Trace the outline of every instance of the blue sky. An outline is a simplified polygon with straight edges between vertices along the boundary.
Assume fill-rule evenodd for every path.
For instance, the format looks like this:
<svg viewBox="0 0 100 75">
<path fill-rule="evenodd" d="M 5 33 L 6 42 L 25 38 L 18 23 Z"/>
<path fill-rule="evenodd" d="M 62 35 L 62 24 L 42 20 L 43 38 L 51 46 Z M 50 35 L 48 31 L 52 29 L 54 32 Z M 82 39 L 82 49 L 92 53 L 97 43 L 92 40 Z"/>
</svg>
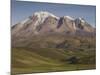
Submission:
<svg viewBox="0 0 100 75">
<path fill-rule="evenodd" d="M 84 5 L 86 6 L 82 5 L 78 5 L 66 4 L 60 4 L 48 3 L 44 3 L 30 2 L 18 1 L 14 2 L 16 1 L 12 1 L 12 11 L 11 9 L 12 15 L 11 13 L 12 21 L 12 25 L 13 25 L 21 21 L 30 16 L 35 12 L 40 11 L 47 11 L 52 13 L 55 14 L 55 15 L 61 17 L 59 16 L 63 16 L 67 15 L 75 18 L 81 17 L 84 18 L 87 22 L 94 26 L 95 26 L 96 12 L 95 13 L 96 7 L 94 6 L 90 6 L 86 5 L 88 6 Z"/>
</svg>

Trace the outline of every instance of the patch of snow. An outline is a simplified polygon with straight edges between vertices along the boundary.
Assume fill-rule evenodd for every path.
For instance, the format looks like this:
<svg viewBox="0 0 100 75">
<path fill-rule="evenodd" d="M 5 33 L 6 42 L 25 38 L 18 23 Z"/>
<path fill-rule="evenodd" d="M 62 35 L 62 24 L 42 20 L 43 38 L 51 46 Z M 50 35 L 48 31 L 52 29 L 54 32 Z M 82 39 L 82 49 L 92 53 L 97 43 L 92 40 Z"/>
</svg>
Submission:
<svg viewBox="0 0 100 75">
<path fill-rule="evenodd" d="M 37 12 L 33 14 L 38 17 L 38 21 L 42 23 L 44 22 L 46 18 L 50 16 L 55 18 L 58 19 L 60 18 L 48 12 L 42 11 L 41 12 Z"/>
<path fill-rule="evenodd" d="M 20 24 L 25 24 L 28 20 L 29 22 L 29 18 L 26 19 L 20 22 Z"/>
<path fill-rule="evenodd" d="M 79 17 L 78 19 L 82 22 L 84 23 L 85 21 L 83 18 Z"/>
<path fill-rule="evenodd" d="M 69 16 L 65 16 L 63 17 L 71 20 L 73 20 L 75 19 Z"/>
</svg>

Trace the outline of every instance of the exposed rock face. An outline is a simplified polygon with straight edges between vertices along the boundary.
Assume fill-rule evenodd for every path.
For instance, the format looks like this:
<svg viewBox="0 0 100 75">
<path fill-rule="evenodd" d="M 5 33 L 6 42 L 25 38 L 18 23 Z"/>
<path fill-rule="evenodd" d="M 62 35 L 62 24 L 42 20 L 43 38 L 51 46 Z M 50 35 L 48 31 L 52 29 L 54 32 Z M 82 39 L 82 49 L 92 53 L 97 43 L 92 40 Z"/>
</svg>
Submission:
<svg viewBox="0 0 100 75">
<path fill-rule="evenodd" d="M 65 17 L 61 17 L 58 24 L 58 31 L 61 32 L 66 32 L 64 33 L 69 32 L 75 32 L 76 30 L 74 19 L 67 17 L 69 16 L 63 16 Z"/>
<path fill-rule="evenodd" d="M 77 28 L 77 30 L 82 30 L 88 32 L 94 32 L 95 31 L 93 27 L 89 24 L 82 18 L 78 18 L 75 20 L 75 24 Z"/>
<path fill-rule="evenodd" d="M 75 19 L 69 16 L 58 17 L 48 12 L 37 12 L 32 15 L 34 16 L 31 16 L 23 21 L 17 24 L 12 27 L 12 35 L 17 36 L 25 36 L 36 35 L 40 34 L 55 33 L 76 33 L 76 31 L 78 32 L 82 31 L 84 32 L 88 32 L 90 33 L 95 31 L 95 29 L 83 19 L 81 18 L 79 18 Z"/>
</svg>

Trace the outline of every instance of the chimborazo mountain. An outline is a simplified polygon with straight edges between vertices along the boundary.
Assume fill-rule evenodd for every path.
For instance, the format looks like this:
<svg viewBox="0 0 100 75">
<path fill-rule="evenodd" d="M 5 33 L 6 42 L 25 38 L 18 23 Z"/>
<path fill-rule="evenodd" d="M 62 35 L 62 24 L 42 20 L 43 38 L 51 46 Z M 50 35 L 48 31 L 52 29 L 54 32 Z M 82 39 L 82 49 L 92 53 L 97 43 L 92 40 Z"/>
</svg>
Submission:
<svg viewBox="0 0 100 75">
<path fill-rule="evenodd" d="M 11 63 L 12 69 L 12 74 L 16 74 L 41 72 L 61 71 L 78 70 L 96 69 L 95 61 L 96 51 L 95 41 L 96 43 L 95 34 L 95 28 L 82 18 L 77 18 L 75 19 L 69 16 L 65 16 L 59 17 L 56 16 L 51 13 L 45 11 L 41 11 L 35 13 L 24 20 L 12 26 L 11 31 L 11 37 L 12 43 L 11 41 L 12 51 L 12 65 Z"/>
<path fill-rule="evenodd" d="M 40 11 L 42 12 L 37 12 L 32 15 L 34 16 L 31 16 L 23 21 L 20 22 L 12 27 L 12 35 L 17 35 L 15 36 L 20 35 L 25 35 L 23 34 L 29 35 L 33 34 L 36 35 L 40 34 L 55 33 L 74 33 L 82 31 L 85 32 L 93 32 L 96 30 L 82 18 L 79 18 L 75 19 L 69 16 L 58 17 L 48 12 L 46 12 Z"/>
</svg>

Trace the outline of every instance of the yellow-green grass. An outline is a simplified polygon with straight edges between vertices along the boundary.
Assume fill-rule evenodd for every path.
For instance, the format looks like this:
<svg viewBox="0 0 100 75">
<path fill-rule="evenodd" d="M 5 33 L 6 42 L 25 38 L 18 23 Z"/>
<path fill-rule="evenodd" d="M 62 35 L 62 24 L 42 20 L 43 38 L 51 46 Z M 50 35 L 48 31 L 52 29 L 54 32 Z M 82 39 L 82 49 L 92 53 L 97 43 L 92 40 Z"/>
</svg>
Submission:
<svg viewBox="0 0 100 75">
<path fill-rule="evenodd" d="M 89 56 L 89 51 L 84 52 L 82 51 L 66 51 L 62 49 L 50 48 L 33 48 L 35 49 L 27 48 L 12 48 L 12 74 L 16 74 L 29 73 L 46 72 L 62 71 L 69 71 L 76 70 L 80 70 L 95 69 L 95 63 L 88 63 L 90 64 L 84 63 L 88 61 L 88 59 L 92 58 L 92 61 L 95 61 L 95 52 L 91 51 Z M 66 61 L 62 61 L 65 60 L 67 57 L 68 59 L 71 55 L 72 57 L 72 55 L 80 57 L 81 59 L 82 64 L 78 63 L 80 64 L 70 64 Z"/>
</svg>

